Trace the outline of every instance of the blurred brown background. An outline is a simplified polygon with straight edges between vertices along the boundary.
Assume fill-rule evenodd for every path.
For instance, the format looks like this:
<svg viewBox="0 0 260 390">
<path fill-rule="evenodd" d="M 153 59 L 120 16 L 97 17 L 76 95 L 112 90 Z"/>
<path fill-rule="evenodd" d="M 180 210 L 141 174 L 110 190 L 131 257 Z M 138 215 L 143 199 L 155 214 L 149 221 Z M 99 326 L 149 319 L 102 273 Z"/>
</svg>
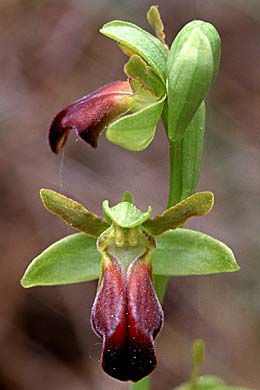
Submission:
<svg viewBox="0 0 260 390">
<path fill-rule="evenodd" d="M 168 188 L 167 143 L 163 128 L 159 127 L 155 142 L 143 153 L 131 153 L 107 142 L 104 135 L 95 151 L 71 134 L 64 150 L 64 161 L 50 152 L 46 140 L 48 127 L 53 115 L 73 100 L 111 81 L 124 78 L 122 67 L 126 59 L 115 43 L 98 33 L 98 29 L 107 21 L 114 19 L 128 20 L 147 28 L 145 13 L 153 2 L 132 0 L 45 0 L 0 0 L 0 135 L 1 143 L 0 166 L 1 209 L 0 230 L 1 266 L 0 283 L 0 390 L 50 390 L 127 389 L 127 385 L 114 381 L 101 372 L 98 361 L 101 349 L 101 340 L 94 335 L 89 324 L 90 309 L 95 293 L 96 283 L 89 283 L 60 287 L 22 289 L 18 281 L 32 258 L 57 239 L 74 232 L 42 208 L 38 194 L 41 187 L 52 188 L 80 201 L 96 212 L 101 214 L 101 200 L 108 198 L 112 204 L 118 202 L 125 189 L 133 192 L 138 207 L 145 210 L 149 203 L 156 214 L 165 208 Z M 204 157 L 199 189 L 213 191 L 216 196 L 215 209 L 209 216 L 192 221 L 190 225 L 223 240 L 234 249 L 242 271 L 234 274 L 199 277 L 171 278 L 164 306 L 166 320 L 164 329 L 157 339 L 159 366 L 152 377 L 152 388 L 169 390 L 188 378 L 190 370 L 192 338 L 203 337 L 208 351 L 202 372 L 221 376 L 230 384 L 260 389 L 260 264 L 259 259 L 260 171 L 260 3 L 256 0 L 174 0 L 158 1 L 165 24 L 168 44 L 183 25 L 194 18 L 213 22 L 222 36 L 223 48 L 221 71 L 208 99 L 207 133 Z"/>
</svg>

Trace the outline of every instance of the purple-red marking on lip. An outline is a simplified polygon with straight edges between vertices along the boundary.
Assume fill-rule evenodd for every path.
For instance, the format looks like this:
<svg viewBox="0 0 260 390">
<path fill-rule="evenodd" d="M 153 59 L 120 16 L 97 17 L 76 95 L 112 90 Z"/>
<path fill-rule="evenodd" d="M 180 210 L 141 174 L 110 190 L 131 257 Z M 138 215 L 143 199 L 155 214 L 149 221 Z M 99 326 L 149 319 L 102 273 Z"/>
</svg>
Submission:
<svg viewBox="0 0 260 390">
<path fill-rule="evenodd" d="M 130 380 L 135 382 L 150 374 L 157 365 L 157 360 L 154 345 L 154 338 L 158 333 L 162 325 L 163 319 L 163 313 L 152 283 L 149 264 L 144 257 L 138 257 L 130 266 L 127 273 L 114 256 L 106 255 L 103 267 L 103 275 L 92 310 L 91 321 L 94 331 L 103 338 L 102 367 L 106 373 L 115 378 L 122 381 L 126 381 Z"/>
<path fill-rule="evenodd" d="M 56 115 L 51 124 L 49 131 L 49 143 L 51 148 L 54 153 L 58 153 L 63 146 L 66 140 L 69 131 L 74 130 L 78 136 L 87 142 L 93 147 L 97 147 L 97 143 L 100 136 L 109 123 L 118 118 L 129 111 L 133 97 L 133 93 L 129 81 L 116 81 L 102 87 L 96 91 L 75 101 Z"/>
</svg>

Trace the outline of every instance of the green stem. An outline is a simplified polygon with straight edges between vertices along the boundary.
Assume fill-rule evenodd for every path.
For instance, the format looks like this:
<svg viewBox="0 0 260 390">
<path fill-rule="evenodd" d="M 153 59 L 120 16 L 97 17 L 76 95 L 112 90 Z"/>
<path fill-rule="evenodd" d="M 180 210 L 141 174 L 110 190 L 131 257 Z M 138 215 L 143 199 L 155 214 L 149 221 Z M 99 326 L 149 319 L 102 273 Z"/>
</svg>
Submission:
<svg viewBox="0 0 260 390">
<path fill-rule="evenodd" d="M 141 380 L 135 383 L 132 383 L 130 388 L 132 390 L 149 390 L 150 386 L 150 381 L 149 377 L 146 377 Z"/>
<path fill-rule="evenodd" d="M 182 142 L 169 141 L 170 149 L 170 164 L 169 185 L 168 208 L 173 206 L 181 200 L 182 190 L 182 160 L 181 156 L 182 150 Z"/>
<path fill-rule="evenodd" d="M 182 175 L 181 168 L 181 153 L 182 143 L 172 142 L 170 140 L 170 174 L 169 181 L 170 183 L 169 187 L 168 204 L 168 208 L 178 203 L 181 199 L 182 183 L 181 179 Z M 154 275 L 154 283 L 157 295 L 161 304 L 163 304 L 166 289 L 169 278 L 164 276 Z M 130 390 L 150 390 L 150 382 L 149 377 L 145 377 L 140 381 L 136 383 L 131 384 Z M 167 113 L 165 113 L 164 123 L 167 123 Z"/>
</svg>

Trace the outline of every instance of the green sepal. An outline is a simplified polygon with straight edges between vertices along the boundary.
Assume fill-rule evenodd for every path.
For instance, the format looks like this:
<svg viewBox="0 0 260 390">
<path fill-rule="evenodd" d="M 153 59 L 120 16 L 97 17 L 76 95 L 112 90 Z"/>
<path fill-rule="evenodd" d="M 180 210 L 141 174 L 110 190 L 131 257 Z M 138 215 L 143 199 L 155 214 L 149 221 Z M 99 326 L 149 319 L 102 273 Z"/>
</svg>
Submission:
<svg viewBox="0 0 260 390">
<path fill-rule="evenodd" d="M 160 118 L 163 108 L 165 97 L 165 95 L 161 100 L 150 105 L 130 115 L 125 116 L 112 123 L 108 128 L 106 134 L 107 139 L 111 142 L 120 146 L 128 150 L 135 151 L 140 151 L 144 149 L 149 146 L 155 136 L 156 126 Z"/>
<path fill-rule="evenodd" d="M 157 97 L 162 97 L 166 92 L 165 86 L 160 79 L 156 74 L 151 66 L 147 65 L 147 63 L 138 55 L 132 55 L 127 62 L 124 67 L 124 71 L 126 75 L 132 79 L 135 79 L 141 83 L 144 89 L 148 89 L 151 93 Z"/>
<path fill-rule="evenodd" d="M 96 247 L 96 240 L 83 233 L 77 233 L 66 237 L 56 242 L 45 250 L 30 263 L 23 276 L 21 281 L 21 285 L 26 288 L 37 286 L 59 285 L 75 283 L 98 279 L 100 272 L 100 255 Z"/>
<path fill-rule="evenodd" d="M 152 211 L 150 206 L 146 212 L 140 211 L 135 205 L 127 201 L 121 202 L 114 206 L 110 208 L 107 200 L 105 200 L 102 205 L 104 214 L 108 220 L 119 226 L 123 228 L 133 228 L 142 224 L 148 219 Z"/>
<path fill-rule="evenodd" d="M 196 275 L 203 275 L 226 272 L 233 272 L 240 269 L 236 262 L 233 252 L 223 243 L 201 232 L 181 228 L 166 232 L 157 238 L 157 248 L 152 255 L 153 269 L 153 273 L 157 275 L 173 276 Z"/>
<path fill-rule="evenodd" d="M 176 229 L 176 228 L 184 225 L 187 220 L 191 217 L 196 216 L 201 216 L 206 214 L 212 209 L 214 201 L 214 197 L 213 193 L 209 192 L 202 192 L 200 193 L 196 193 L 178 203 L 174 206 L 168 209 L 161 214 L 152 219 L 150 219 L 144 222 L 143 225 L 146 228 L 154 235 L 159 235 L 171 229 Z"/>
<path fill-rule="evenodd" d="M 100 234 L 110 226 L 105 219 L 101 218 L 90 212 L 81 204 L 71 199 L 52 190 L 46 189 L 41 189 L 40 194 L 43 204 L 49 211 L 58 216 L 62 219 L 69 225 L 85 233 L 90 236 L 97 238 Z"/>
<path fill-rule="evenodd" d="M 215 77 L 218 70 L 220 58 L 220 37 L 213 25 L 202 21 L 195 21 L 187 24 L 178 34 L 172 44 L 169 55 L 168 64 L 168 136 L 171 141 L 179 141 L 183 137 L 184 133 L 198 108 L 204 99 Z"/>
<path fill-rule="evenodd" d="M 166 46 L 160 42 L 161 41 L 149 33 L 137 26 L 129 22 L 119 21 L 116 20 L 106 23 L 100 31 L 104 35 L 114 40 L 123 46 L 125 52 L 125 48 L 139 55 L 153 68 L 155 72 L 160 78 L 164 83 L 166 76 L 167 61 L 168 55 L 168 50 Z"/>
<path fill-rule="evenodd" d="M 147 18 L 148 22 L 154 31 L 156 36 L 164 45 L 165 41 L 165 38 L 164 27 L 158 8 L 158 6 L 151 6 L 147 14 Z"/>
</svg>

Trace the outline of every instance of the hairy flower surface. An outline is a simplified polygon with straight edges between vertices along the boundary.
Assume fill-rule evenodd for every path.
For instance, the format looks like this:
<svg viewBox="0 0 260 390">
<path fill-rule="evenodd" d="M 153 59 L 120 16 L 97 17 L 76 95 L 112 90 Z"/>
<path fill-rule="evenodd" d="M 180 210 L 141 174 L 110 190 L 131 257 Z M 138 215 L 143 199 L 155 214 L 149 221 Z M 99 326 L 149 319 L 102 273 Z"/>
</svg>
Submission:
<svg viewBox="0 0 260 390">
<path fill-rule="evenodd" d="M 152 283 L 150 268 L 150 261 L 144 256 L 139 256 L 129 267 L 127 271 L 114 256 L 105 255 L 103 258 L 103 272 L 101 281 L 92 310 L 91 320 L 93 328 L 97 334 L 103 338 L 102 367 L 106 373 L 115 378 L 124 381 L 130 380 L 135 382 L 150 374 L 157 365 L 157 360 L 154 347 L 154 338 L 158 333 L 162 325 L 163 319 L 163 313 Z"/>
</svg>

